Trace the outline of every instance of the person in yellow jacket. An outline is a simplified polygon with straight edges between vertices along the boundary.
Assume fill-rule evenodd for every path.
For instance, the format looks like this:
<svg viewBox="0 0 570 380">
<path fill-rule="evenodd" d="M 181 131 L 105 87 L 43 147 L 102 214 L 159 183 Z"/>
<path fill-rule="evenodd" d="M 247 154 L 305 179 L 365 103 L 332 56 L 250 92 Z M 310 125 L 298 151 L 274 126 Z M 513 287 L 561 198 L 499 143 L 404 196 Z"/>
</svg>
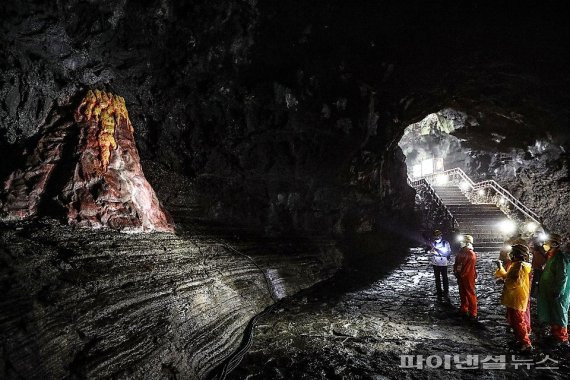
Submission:
<svg viewBox="0 0 570 380">
<path fill-rule="evenodd" d="M 494 272 L 497 278 L 503 279 L 504 285 L 501 298 L 501 302 L 507 309 L 507 320 L 513 329 L 517 342 L 520 346 L 522 352 L 532 351 L 532 346 L 529 335 L 530 333 L 530 326 L 525 317 L 525 313 L 527 309 L 530 292 L 530 285 L 529 274 L 532 268 L 530 264 L 524 261 L 528 256 L 528 249 L 527 245 L 517 244 L 512 247 L 510 254 L 511 264 L 506 271 L 500 260 L 498 263 L 499 268 Z"/>
</svg>

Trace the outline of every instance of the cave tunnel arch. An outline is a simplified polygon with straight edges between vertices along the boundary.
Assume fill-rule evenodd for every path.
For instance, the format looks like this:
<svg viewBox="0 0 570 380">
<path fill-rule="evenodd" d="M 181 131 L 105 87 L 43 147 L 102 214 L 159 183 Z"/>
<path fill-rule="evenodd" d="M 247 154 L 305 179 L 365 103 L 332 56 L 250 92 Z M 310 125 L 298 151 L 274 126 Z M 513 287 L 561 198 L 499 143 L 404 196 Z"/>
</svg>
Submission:
<svg viewBox="0 0 570 380">
<path fill-rule="evenodd" d="M 523 216 L 526 221 L 518 226 L 524 232 L 524 225 L 532 226 L 536 224 L 554 232 L 564 231 L 568 225 L 563 219 L 560 207 L 545 203 L 541 184 L 548 183 L 553 192 L 545 191 L 552 196 L 565 196 L 566 190 L 568 135 L 555 120 L 556 116 L 548 113 L 544 109 L 513 107 L 506 104 L 500 105 L 483 102 L 473 107 L 477 102 L 470 100 L 454 107 L 443 107 L 406 127 L 398 144 L 405 158 L 408 180 L 418 179 L 430 174 L 458 168 L 465 172 L 474 182 L 489 180 L 495 181 L 529 209 L 532 215 Z M 488 87 L 486 83 L 475 84 L 484 93 Z M 548 103 L 548 99 L 534 96 L 536 102 Z M 507 202 L 496 194 L 500 208 Z M 439 176 L 434 183 L 440 180 L 447 184 L 447 176 Z M 513 85 L 509 80 L 499 85 L 507 88 Z"/>
<path fill-rule="evenodd" d="M 324 357 L 329 363 L 316 363 L 315 377 L 345 377 L 346 357 L 393 358 L 395 349 L 419 342 L 448 338 L 437 334 L 431 322 L 449 310 L 434 310 L 422 268 L 423 251 L 402 249 L 399 237 L 414 234 L 414 227 L 394 219 L 394 215 L 413 218 L 414 193 L 407 183 L 406 154 L 412 167 L 427 158 L 444 155 L 444 168 L 461 167 L 476 181 L 495 180 L 544 218 L 545 226 L 553 231 L 569 231 L 570 180 L 568 154 L 570 147 L 567 47 L 561 36 L 569 35 L 565 14 L 552 5 L 535 4 L 528 14 L 522 5 L 419 1 L 369 2 L 288 0 L 276 2 L 229 0 L 94 1 L 42 2 L 2 2 L 0 74 L 0 182 L 27 162 L 21 155 L 51 128 L 59 131 L 88 90 L 106 89 L 125 99 L 135 130 L 128 143 L 139 150 L 142 169 L 157 198 L 181 228 L 176 234 L 125 235 L 115 231 L 75 229 L 49 218 L 0 225 L 0 278 L 1 331 L 7 334 L 0 365 L 9 378 L 130 377 L 204 378 L 238 346 L 250 321 L 278 298 L 292 296 L 338 273 L 349 258 L 361 253 L 366 282 L 386 269 L 385 260 L 407 260 L 385 288 L 390 294 L 379 302 L 373 293 L 338 293 L 320 303 L 301 293 L 281 315 L 291 313 L 291 319 L 277 327 L 301 323 L 316 331 L 291 330 L 293 334 L 257 342 L 257 354 L 278 341 L 316 342 L 314 353 L 301 350 L 281 360 L 261 360 L 260 378 L 295 377 Z M 360 325 L 368 340 L 344 357 L 335 349 L 325 354 L 321 342 L 352 344 L 361 332 L 350 328 L 357 310 L 372 317 Z M 294 314 L 307 308 L 338 304 L 348 309 L 344 321 L 334 312 L 314 326 L 315 313 Z M 30 187 L 40 172 L 32 170 L 14 185 L 33 196 L 15 200 L 24 207 L 41 193 Z M 410 149 L 410 124 L 419 128 L 426 148 Z M 361 249 L 346 249 L 341 243 L 346 237 L 362 239 Z M 42 150 L 32 161 L 46 163 L 46 174 L 54 163 Z M 368 347 L 386 345 L 392 350 L 380 356 Z M 44 142 L 57 152 L 59 140 L 48 135 Z M 365 237 L 388 229 L 388 234 L 368 242 Z M 411 331 L 404 325 L 410 318 L 421 324 Z M 133 214 L 122 198 L 116 204 L 129 215 Z M 270 374 L 268 362 L 283 366 Z M 96 216 L 99 212 L 88 204 L 85 211 Z M 406 292 L 406 303 L 398 304 L 401 292 Z M 378 259 L 378 267 L 367 267 L 371 259 Z M 422 294 L 412 294 L 418 285 L 424 286 Z M 0 209 L 7 204 L 0 194 Z M 408 331 L 407 342 L 398 340 Z"/>
</svg>

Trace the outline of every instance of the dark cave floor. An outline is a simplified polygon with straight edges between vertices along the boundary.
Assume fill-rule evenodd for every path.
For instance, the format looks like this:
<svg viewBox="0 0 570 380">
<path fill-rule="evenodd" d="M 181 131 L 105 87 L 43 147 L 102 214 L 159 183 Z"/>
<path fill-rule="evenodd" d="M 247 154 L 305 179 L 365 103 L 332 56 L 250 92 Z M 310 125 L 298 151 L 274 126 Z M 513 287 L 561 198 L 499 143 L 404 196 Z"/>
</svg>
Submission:
<svg viewBox="0 0 570 380">
<path fill-rule="evenodd" d="M 399 261 L 391 251 L 392 262 L 380 257 L 376 264 L 367 263 L 343 270 L 330 279 L 283 301 L 269 314 L 260 320 L 254 330 L 253 345 L 239 367 L 229 377 L 235 379 L 336 379 L 359 378 L 367 379 L 464 378 L 491 378 L 495 379 L 521 377 L 566 378 L 570 372 L 569 355 L 549 348 L 544 335 L 537 337 L 540 329 L 535 324 L 532 338 L 536 351 L 527 357 L 517 353 L 505 320 L 505 308 L 498 303 L 502 286 L 495 283 L 492 276 L 494 254 L 479 255 L 477 288 L 480 322 L 478 326 L 463 320 L 457 313 L 459 299 L 457 285 L 450 271 L 450 294 L 451 304 L 438 301 L 435 292 L 433 273 L 422 248 L 413 248 Z M 400 368 L 401 360 L 400 355 L 437 355 L 444 361 L 445 355 L 451 355 L 450 369 L 438 368 L 408 369 Z M 460 360 L 465 360 L 467 355 L 478 355 L 481 361 L 487 356 L 505 355 L 506 369 L 491 369 L 481 362 L 475 369 L 456 369 L 453 355 L 460 355 Z M 532 370 L 523 365 L 515 369 L 512 354 L 517 361 L 526 360 L 533 363 Z M 547 355 L 558 361 L 539 364 Z M 559 369 L 539 369 L 535 367 L 557 367 Z M 436 367 L 438 359 L 431 359 Z"/>
<path fill-rule="evenodd" d="M 188 344 L 198 348 L 205 361 L 198 366 L 210 368 L 235 348 L 243 333 L 243 324 L 270 302 L 269 295 L 252 291 L 265 286 L 259 271 L 247 258 L 226 251 L 224 241 L 252 257 L 259 267 L 277 269 L 283 280 L 273 284 L 287 295 L 255 326 L 252 346 L 239 367 L 228 375 L 232 379 L 317 379 L 470 378 L 495 379 L 519 377 L 568 378 L 568 354 L 550 350 L 536 323 L 532 337 L 536 350 L 531 356 L 518 355 L 512 344 L 512 333 L 506 331 L 505 310 L 499 303 L 501 288 L 492 277 L 494 255 L 479 255 L 477 287 L 481 325 L 476 327 L 457 316 L 458 294 L 455 280 L 450 273 L 450 304 L 439 302 L 434 294 L 433 273 L 423 249 L 398 246 L 398 239 L 390 236 L 365 236 L 342 248 L 349 262 L 333 277 L 299 292 L 319 278 L 328 278 L 335 266 L 331 257 L 336 245 L 329 241 L 316 242 L 310 239 L 272 239 L 246 235 L 240 231 L 179 219 L 179 236 L 167 234 L 130 235 L 100 230 L 73 229 L 48 221 L 0 230 L 5 273 L 3 292 L 12 312 L 7 320 L 13 338 L 30 335 L 29 328 L 16 323 L 21 318 L 16 311 L 26 311 L 25 318 L 32 318 L 37 308 L 47 315 L 33 332 L 58 348 L 63 338 L 52 324 L 73 325 L 64 344 L 80 348 L 93 336 L 98 347 L 73 362 L 78 373 L 99 377 L 121 374 L 126 378 L 133 374 L 118 353 L 124 351 L 124 344 L 147 347 L 139 355 L 164 363 L 165 355 L 159 346 L 173 341 L 172 362 L 190 360 L 176 357 L 178 348 Z M 194 320 L 205 314 L 218 317 L 227 316 L 226 341 L 217 343 L 222 349 L 213 350 L 206 326 L 193 328 Z M 506 369 L 484 369 L 482 364 L 471 370 L 455 370 L 453 354 L 465 360 L 467 355 L 491 356 L 506 355 Z M 400 368 L 400 355 L 451 356 L 451 369 L 438 368 L 410 369 Z M 513 368 L 512 354 L 519 360 L 530 360 L 535 366 L 548 355 L 559 362 L 541 364 L 559 369 Z M 217 294 L 219 299 L 210 300 L 202 306 L 194 304 L 197 294 Z M 227 286 L 209 289 L 209 280 L 217 277 Z M 187 315 L 183 322 L 173 322 L 172 311 Z M 24 276 L 26 288 L 11 285 Z M 143 311 L 160 318 L 139 318 Z M 233 297 L 235 288 L 249 297 Z M 238 281 L 247 266 L 247 281 Z M 152 341 L 154 330 L 161 339 Z M 133 364 L 141 358 L 133 354 Z M 189 215 L 188 210 L 181 210 L 181 215 Z M 189 281 L 194 287 L 184 286 Z"/>
</svg>

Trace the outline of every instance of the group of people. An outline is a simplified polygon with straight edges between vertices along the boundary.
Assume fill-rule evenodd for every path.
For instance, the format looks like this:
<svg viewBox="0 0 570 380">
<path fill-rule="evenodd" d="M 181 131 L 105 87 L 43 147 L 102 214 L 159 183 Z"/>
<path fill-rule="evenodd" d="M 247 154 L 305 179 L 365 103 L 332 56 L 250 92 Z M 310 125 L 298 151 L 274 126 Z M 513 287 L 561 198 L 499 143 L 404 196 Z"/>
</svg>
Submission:
<svg viewBox="0 0 570 380">
<path fill-rule="evenodd" d="M 557 234 L 552 234 L 542 240 L 536 235 L 528 242 L 518 236 L 509 239 L 499 254 L 499 258 L 496 262 L 497 268 L 494 275 L 503 286 L 501 302 L 507 309 L 507 321 L 512 328 L 519 348 L 524 353 L 533 349 L 530 338 L 531 330 L 530 303 L 531 293 L 537 296 L 537 307 L 539 322 L 550 326 L 550 337 L 557 346 L 568 347 L 568 314 L 570 303 L 570 252 L 562 249 L 562 237 Z M 465 235 L 461 242 L 461 247 L 455 256 L 453 271 L 458 283 L 460 302 L 459 314 L 473 321 L 478 321 L 475 281 L 477 277 L 476 265 L 477 257 L 473 247 L 473 236 Z M 444 297 L 449 301 L 449 283 L 446 270 L 451 262 L 452 250 L 449 242 L 444 239 L 441 230 L 436 230 L 431 241 L 431 262 L 434 271 L 437 294 L 439 298 Z M 529 260 L 532 252 L 532 262 Z"/>
</svg>

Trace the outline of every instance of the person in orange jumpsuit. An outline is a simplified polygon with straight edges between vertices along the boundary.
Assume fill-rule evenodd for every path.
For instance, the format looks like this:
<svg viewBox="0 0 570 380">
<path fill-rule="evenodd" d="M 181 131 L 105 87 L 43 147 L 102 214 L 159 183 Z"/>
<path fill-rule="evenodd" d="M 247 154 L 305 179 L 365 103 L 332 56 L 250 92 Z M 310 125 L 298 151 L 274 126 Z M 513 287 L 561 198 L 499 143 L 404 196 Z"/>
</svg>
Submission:
<svg viewBox="0 0 570 380">
<path fill-rule="evenodd" d="M 504 283 L 501 299 L 501 303 L 507 308 L 507 320 L 509 324 L 513 329 L 517 343 L 522 352 L 527 352 L 532 350 L 530 338 L 530 322 L 527 318 L 526 313 L 530 306 L 528 301 L 530 297 L 530 279 L 531 265 L 524 260 L 528 260 L 528 248 L 526 245 L 518 244 L 513 246 L 510 255 L 511 264 L 508 269 L 505 269 L 500 261 L 498 263 L 498 268 L 495 273 L 495 277 L 500 278 Z"/>
<path fill-rule="evenodd" d="M 456 257 L 453 270 L 458 282 L 460 299 L 461 303 L 460 309 L 460 313 L 469 317 L 473 320 L 477 320 L 477 299 L 475 289 L 475 280 L 477 276 L 475 265 L 477 257 L 475 252 L 473 250 L 473 237 L 470 235 L 465 235 L 462 243 L 462 247 Z"/>
</svg>

